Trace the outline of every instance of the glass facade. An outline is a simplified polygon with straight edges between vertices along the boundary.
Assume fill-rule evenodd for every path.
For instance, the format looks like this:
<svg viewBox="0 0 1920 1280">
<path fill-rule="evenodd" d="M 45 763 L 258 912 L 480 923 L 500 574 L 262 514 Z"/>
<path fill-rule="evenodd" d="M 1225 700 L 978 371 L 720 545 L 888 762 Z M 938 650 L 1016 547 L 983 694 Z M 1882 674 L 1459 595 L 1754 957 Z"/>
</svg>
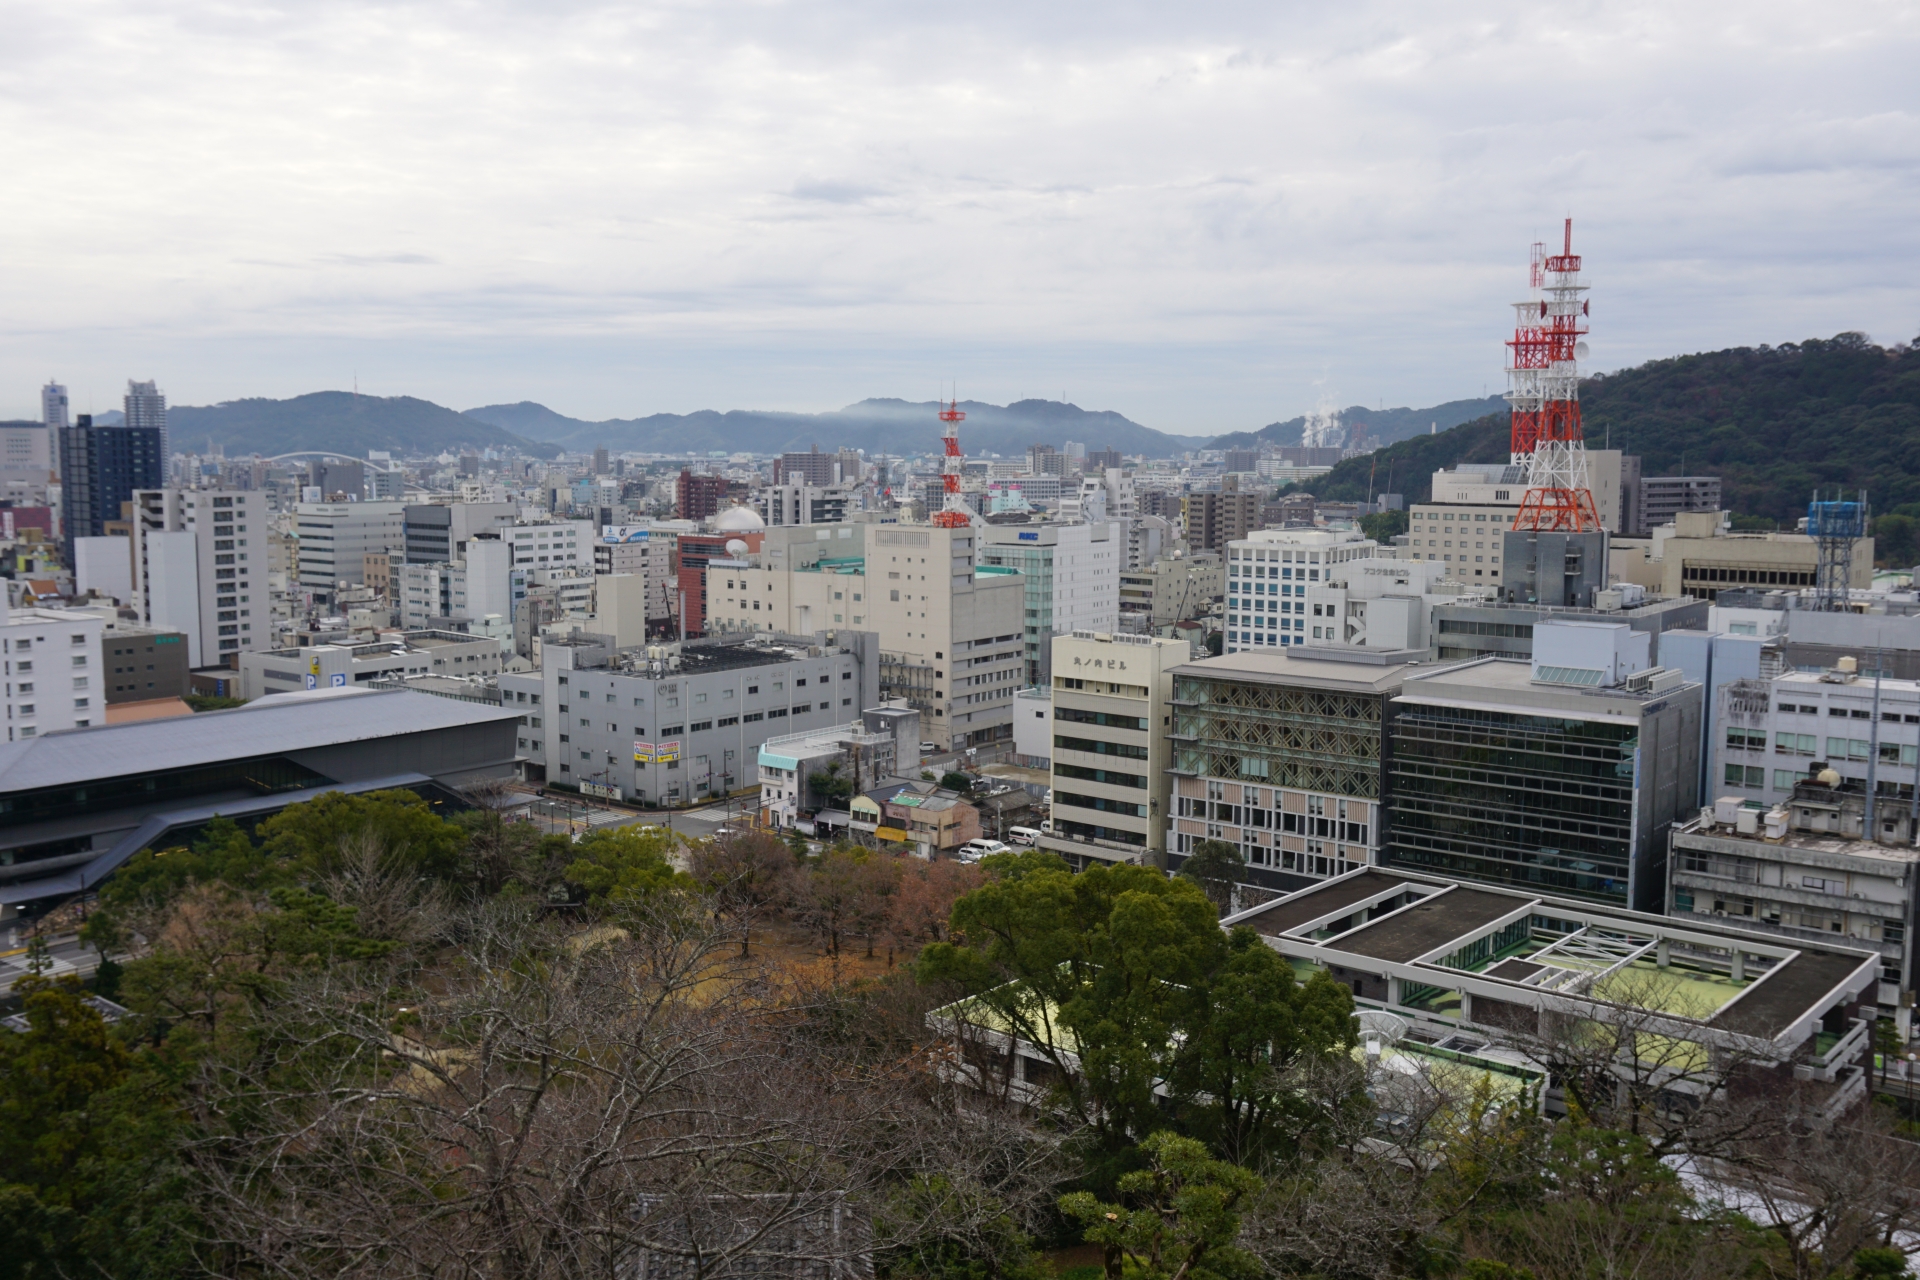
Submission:
<svg viewBox="0 0 1920 1280">
<path fill-rule="evenodd" d="M 1627 906 L 1634 849 L 1634 801 L 1640 742 L 1637 721 L 1603 721 L 1402 703 L 1390 723 L 1388 863 L 1452 877 Z"/>
</svg>

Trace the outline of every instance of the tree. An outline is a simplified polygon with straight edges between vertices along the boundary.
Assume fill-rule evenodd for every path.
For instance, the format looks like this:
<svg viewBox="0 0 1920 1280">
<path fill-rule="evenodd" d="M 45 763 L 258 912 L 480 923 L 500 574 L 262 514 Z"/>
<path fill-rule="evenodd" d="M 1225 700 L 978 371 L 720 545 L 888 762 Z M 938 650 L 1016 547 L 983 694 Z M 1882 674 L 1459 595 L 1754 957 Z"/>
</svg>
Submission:
<svg viewBox="0 0 1920 1280">
<path fill-rule="evenodd" d="M 1361 530 L 1364 536 L 1385 546 L 1396 536 L 1407 533 L 1409 529 L 1409 513 L 1402 509 L 1363 515 L 1360 520 Z"/>
<path fill-rule="evenodd" d="M 1170 1084 L 1192 1114 L 1197 1130 L 1228 1158 L 1248 1163 L 1282 1154 L 1295 1124 L 1305 1123 L 1307 1107 L 1293 1074 L 1297 1064 L 1348 1052 L 1355 1042 L 1352 995 L 1322 970 L 1303 983 L 1297 981 L 1290 963 L 1250 929 L 1241 926 L 1230 933 L 1226 958 L 1205 984 L 1176 1053 Z"/>
<path fill-rule="evenodd" d="M 1196 842 L 1191 853 L 1181 865 L 1178 874 L 1194 882 L 1214 904 L 1217 912 L 1224 916 L 1231 910 L 1240 875 L 1245 865 L 1245 859 L 1238 846 L 1221 840 L 1205 839 Z"/>
<path fill-rule="evenodd" d="M 808 924 L 832 956 L 838 959 L 842 935 L 849 932 L 866 934 L 869 957 L 872 953 L 872 935 L 887 919 L 887 904 L 897 878 L 893 860 L 867 849 L 841 844 L 830 849 L 808 867 L 796 885 L 793 901 L 797 915 Z"/>
<path fill-rule="evenodd" d="M 1080 1223 L 1087 1242 L 1101 1247 L 1106 1280 L 1120 1280 L 1129 1273 L 1143 1280 L 1186 1280 L 1190 1277 L 1250 1277 L 1260 1274 L 1253 1257 L 1236 1246 L 1242 1204 L 1262 1185 L 1250 1170 L 1211 1157 L 1203 1143 L 1162 1130 L 1140 1142 L 1150 1167 L 1122 1175 L 1117 1182 L 1119 1202 L 1105 1204 L 1088 1192 L 1074 1192 L 1060 1199 L 1061 1212 Z"/>
<path fill-rule="evenodd" d="M 258 848 L 248 834 L 230 819 L 216 815 L 191 846 L 141 850 L 101 885 L 98 906 L 81 930 L 81 937 L 102 950 L 126 948 L 134 933 L 150 934 L 159 927 L 176 898 L 195 885 L 221 885 L 223 892 L 262 892 L 276 886 L 292 883 L 295 869 Z"/>
<path fill-rule="evenodd" d="M 845 808 L 844 802 L 851 797 L 855 789 L 854 780 L 842 773 L 842 763 L 835 759 L 823 770 L 810 773 L 807 778 L 808 793 L 814 808 Z"/>
<path fill-rule="evenodd" d="M 666 857 L 672 845 L 671 836 L 663 828 L 635 826 L 597 829 L 582 838 L 574 847 L 578 856 L 565 869 L 566 880 L 586 890 L 590 904 L 598 906 L 625 901 L 639 901 L 658 895 L 676 884 L 678 875 Z"/>
<path fill-rule="evenodd" d="M 406 862 L 415 874 L 447 879 L 458 877 L 466 837 L 461 828 L 437 815 L 430 803 L 410 790 L 390 790 L 353 795 L 333 791 L 289 807 L 260 824 L 259 833 L 265 855 L 311 874 L 326 875 L 336 870 L 344 852 L 358 839 L 372 838 Z"/>
<path fill-rule="evenodd" d="M 958 792 L 964 795 L 971 791 L 974 779 L 969 774 L 958 770 L 949 770 L 942 774 L 939 780 L 939 786 L 944 789 Z"/>
<path fill-rule="evenodd" d="M 1075 876 L 1051 855 L 1021 855 L 990 869 L 995 878 L 957 902 L 950 925 L 956 941 L 932 944 L 923 951 L 916 970 L 925 981 L 948 983 L 971 994 L 981 1008 L 1051 1061 L 1058 1081 L 1059 1101 L 1112 1153 L 1154 1129 L 1160 1122 L 1154 1086 L 1169 1072 L 1175 1029 L 1188 1023 L 1195 1000 L 1227 951 L 1214 908 L 1191 882 L 1167 878 L 1155 869 L 1125 865 L 1097 866 Z"/>
<path fill-rule="evenodd" d="M 984 883 L 988 872 L 982 866 L 949 860 L 926 860 L 908 858 L 900 860 L 898 884 L 889 902 L 889 932 L 902 948 L 916 949 L 923 943 L 940 941 L 945 937 L 954 906 L 958 900 Z"/>
<path fill-rule="evenodd" d="M 787 846 L 770 833 L 749 830 L 695 843 L 688 852 L 688 869 L 694 881 L 711 897 L 717 910 L 740 931 L 740 956 L 748 956 L 751 930 L 756 919 L 793 896 L 794 859 Z"/>
</svg>

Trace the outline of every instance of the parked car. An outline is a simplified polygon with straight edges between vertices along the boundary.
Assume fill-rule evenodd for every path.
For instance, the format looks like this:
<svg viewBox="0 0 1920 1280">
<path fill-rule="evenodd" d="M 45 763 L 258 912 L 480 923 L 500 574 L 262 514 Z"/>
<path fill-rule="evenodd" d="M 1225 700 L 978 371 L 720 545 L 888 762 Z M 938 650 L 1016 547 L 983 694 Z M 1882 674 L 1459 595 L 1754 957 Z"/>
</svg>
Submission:
<svg viewBox="0 0 1920 1280">
<path fill-rule="evenodd" d="M 960 861 L 970 863 L 978 861 L 982 858 L 991 854 L 1010 852 L 1010 846 L 999 841 L 981 838 L 969 841 L 955 852 Z"/>
<path fill-rule="evenodd" d="M 920 743 L 920 750 L 923 756 L 935 754 L 939 751 L 939 744 L 931 741 L 924 741 Z"/>
<path fill-rule="evenodd" d="M 1011 845 L 1033 847 L 1043 832 L 1035 828 L 1020 826 L 1009 828 L 1008 839 Z"/>
</svg>

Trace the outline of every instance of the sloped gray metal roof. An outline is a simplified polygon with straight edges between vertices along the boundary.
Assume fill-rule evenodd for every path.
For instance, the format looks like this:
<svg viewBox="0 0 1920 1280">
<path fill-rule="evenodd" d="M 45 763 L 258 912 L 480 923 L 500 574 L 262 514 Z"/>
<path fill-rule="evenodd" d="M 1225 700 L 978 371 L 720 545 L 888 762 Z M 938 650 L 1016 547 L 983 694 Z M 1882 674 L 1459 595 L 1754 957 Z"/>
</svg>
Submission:
<svg viewBox="0 0 1920 1280">
<path fill-rule="evenodd" d="M 412 691 L 324 690 L 271 696 L 232 710 L 59 732 L 0 745 L 0 793 L 70 785 L 451 728 L 518 719 L 518 713 L 503 707 L 455 700 Z"/>
</svg>

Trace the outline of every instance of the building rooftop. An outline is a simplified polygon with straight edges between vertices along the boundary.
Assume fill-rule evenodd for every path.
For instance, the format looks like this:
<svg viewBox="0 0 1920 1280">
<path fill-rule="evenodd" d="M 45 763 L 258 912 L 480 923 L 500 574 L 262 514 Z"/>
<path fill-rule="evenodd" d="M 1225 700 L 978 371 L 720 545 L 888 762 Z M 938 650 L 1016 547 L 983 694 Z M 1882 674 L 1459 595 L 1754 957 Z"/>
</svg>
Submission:
<svg viewBox="0 0 1920 1280">
<path fill-rule="evenodd" d="M 65 786 L 254 757 L 279 755 L 325 746 L 518 718 L 516 711 L 407 691 L 376 691 L 342 688 L 275 694 L 231 710 L 55 732 L 22 741 L 0 743 L 0 793 Z"/>
<path fill-rule="evenodd" d="M 1401 686 L 1415 670 L 1440 670 L 1449 665 L 1405 659 L 1405 653 L 1426 651 L 1395 651 L 1402 661 L 1386 661 L 1382 651 L 1348 658 L 1337 651 L 1322 651 L 1308 657 L 1293 649 L 1242 651 L 1182 664 L 1171 669 L 1174 675 L 1245 680 L 1251 682 L 1311 686 L 1355 692 L 1387 693 Z"/>
<path fill-rule="evenodd" d="M 1697 683 L 1686 682 L 1665 687 L 1658 692 L 1637 690 L 1626 686 L 1600 687 L 1552 683 L 1536 680 L 1531 661 L 1489 656 L 1408 674 L 1398 696 L 1404 701 L 1435 705 L 1496 705 L 1502 709 L 1533 707 L 1592 717 L 1638 716 L 1644 710 L 1656 710 L 1679 692 L 1698 689 Z"/>
</svg>

